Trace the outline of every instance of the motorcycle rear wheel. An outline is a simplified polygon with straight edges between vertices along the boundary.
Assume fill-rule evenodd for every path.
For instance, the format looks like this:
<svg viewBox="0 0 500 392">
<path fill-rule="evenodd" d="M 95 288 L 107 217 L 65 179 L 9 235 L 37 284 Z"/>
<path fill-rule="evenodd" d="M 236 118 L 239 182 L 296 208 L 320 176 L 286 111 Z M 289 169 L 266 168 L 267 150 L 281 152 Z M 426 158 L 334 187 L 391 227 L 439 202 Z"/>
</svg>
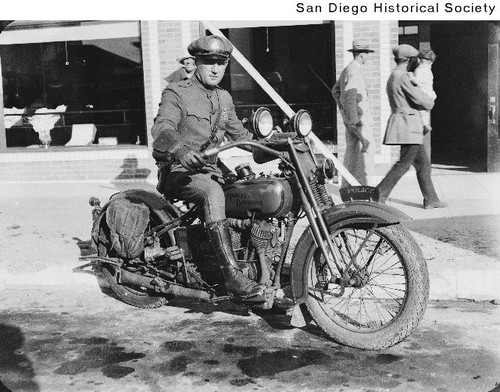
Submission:
<svg viewBox="0 0 500 392">
<path fill-rule="evenodd" d="M 148 309 L 158 308 L 168 303 L 168 299 L 164 296 L 153 291 L 136 285 L 128 284 L 123 284 L 118 282 L 118 267 L 106 264 L 101 264 L 96 271 L 97 279 L 102 292 L 115 298 L 125 303 L 136 307 Z M 145 231 L 171 219 L 169 215 L 163 211 L 159 210 L 150 210 L 150 216 L 148 225 Z M 98 255 L 107 257 L 114 251 L 108 247 L 101 244 L 98 248 Z M 105 235 L 107 229 L 105 219 L 101 219 L 99 230 Z"/>
<path fill-rule="evenodd" d="M 330 236 L 339 251 L 338 255 L 345 261 L 344 269 L 351 259 L 351 255 L 356 255 L 356 266 L 351 266 L 351 282 L 346 284 L 345 291 L 341 296 L 341 282 L 333 279 L 324 259 L 314 243 L 304 251 L 307 263 L 309 294 L 305 305 L 317 325 L 335 341 L 343 345 L 368 350 L 377 350 L 391 347 L 408 337 L 423 317 L 429 293 L 429 279 L 427 266 L 420 249 L 411 234 L 399 224 L 380 228 L 374 227 L 374 222 L 367 217 L 357 217 L 329 225 Z"/>
</svg>

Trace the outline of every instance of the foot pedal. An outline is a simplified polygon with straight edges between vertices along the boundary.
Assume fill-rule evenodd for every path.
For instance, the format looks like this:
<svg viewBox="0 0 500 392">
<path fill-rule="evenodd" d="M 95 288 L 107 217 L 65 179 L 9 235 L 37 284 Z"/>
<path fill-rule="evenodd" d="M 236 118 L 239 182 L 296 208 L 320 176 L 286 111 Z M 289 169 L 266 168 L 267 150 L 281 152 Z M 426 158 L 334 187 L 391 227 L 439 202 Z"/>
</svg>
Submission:
<svg viewBox="0 0 500 392">
<path fill-rule="evenodd" d="M 265 288 L 263 293 L 256 296 L 241 299 L 243 303 L 250 305 L 258 305 L 259 308 L 264 309 L 271 309 L 274 303 L 274 299 L 276 290 L 273 288 Z"/>
</svg>

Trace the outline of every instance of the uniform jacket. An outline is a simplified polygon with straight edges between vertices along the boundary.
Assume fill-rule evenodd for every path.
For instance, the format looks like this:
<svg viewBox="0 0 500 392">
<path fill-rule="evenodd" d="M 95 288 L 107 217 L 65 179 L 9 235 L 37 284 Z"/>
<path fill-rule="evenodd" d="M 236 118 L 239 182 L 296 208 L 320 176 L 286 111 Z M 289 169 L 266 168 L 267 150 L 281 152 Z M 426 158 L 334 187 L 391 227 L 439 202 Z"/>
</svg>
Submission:
<svg viewBox="0 0 500 392">
<path fill-rule="evenodd" d="M 164 89 L 158 113 L 152 128 L 153 144 L 153 155 L 158 163 L 172 161 L 172 155 L 184 148 L 199 151 L 213 135 L 212 141 L 207 148 L 219 146 L 223 140 L 224 136 L 233 141 L 242 140 L 252 140 L 252 134 L 245 129 L 236 114 L 232 98 L 228 92 L 218 87 L 212 90 L 206 89 L 199 81 L 195 74 L 191 79 L 169 85 Z M 216 131 L 212 134 L 213 126 L 216 126 Z"/>
<path fill-rule="evenodd" d="M 339 108 L 344 122 L 346 126 L 353 125 L 371 125 L 372 122 L 367 91 L 364 79 L 362 75 L 360 63 L 353 60 L 342 72 L 332 90 L 332 94 Z"/>
<path fill-rule="evenodd" d="M 421 89 L 412 83 L 409 75 L 406 71 L 396 68 L 388 79 L 386 89 L 392 112 L 389 118 L 383 143 L 387 145 L 418 144 L 422 144 L 423 140 L 423 124 L 418 110 L 430 110 L 434 105 L 434 101 Z"/>
</svg>

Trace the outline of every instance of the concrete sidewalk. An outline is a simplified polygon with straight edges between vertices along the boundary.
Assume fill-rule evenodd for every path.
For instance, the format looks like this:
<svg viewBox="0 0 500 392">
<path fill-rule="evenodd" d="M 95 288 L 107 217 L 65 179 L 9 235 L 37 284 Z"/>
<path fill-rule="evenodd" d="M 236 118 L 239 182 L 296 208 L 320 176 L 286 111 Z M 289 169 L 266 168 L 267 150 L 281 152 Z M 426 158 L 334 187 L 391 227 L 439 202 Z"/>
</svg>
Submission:
<svg viewBox="0 0 500 392">
<path fill-rule="evenodd" d="M 447 208 L 434 210 L 423 210 L 420 190 L 413 172 L 409 173 L 397 185 L 387 203 L 408 214 L 414 220 L 407 224 L 422 248 L 431 274 L 431 299 L 468 298 L 478 300 L 500 299 L 498 284 L 500 277 L 500 174 L 462 172 L 444 169 L 433 169 L 433 177 L 439 196 L 450 204 Z M 96 285 L 94 277 L 70 272 L 79 262 L 78 257 L 88 244 L 91 225 L 91 209 L 88 203 L 89 196 L 97 196 L 104 202 L 114 193 L 122 189 L 137 188 L 154 189 L 154 185 L 142 182 L 133 183 L 115 182 L 70 182 L 66 183 L 16 183 L 4 184 L 0 190 L 0 231 L 2 238 L 0 245 L 0 291 L 5 285 L 16 284 L 29 285 L 33 284 Z M 332 184 L 331 189 L 335 202 L 339 201 L 337 187 Z"/>
<path fill-rule="evenodd" d="M 421 208 L 422 201 L 416 178 L 405 178 L 395 189 L 392 195 L 390 204 L 411 216 L 415 221 L 409 224 L 421 246 L 427 259 L 431 276 L 431 293 L 434 298 L 453 297 L 479 299 L 500 299 L 500 173 L 474 173 L 445 169 L 433 169 L 432 177 L 439 197 L 448 202 L 448 208 L 429 210 Z"/>
<path fill-rule="evenodd" d="M 448 207 L 440 209 L 426 210 L 422 207 L 422 195 L 413 169 L 399 181 L 388 199 L 387 204 L 407 213 L 413 220 L 405 225 L 411 230 L 422 249 L 428 263 L 431 279 L 431 299 L 462 298 L 485 300 L 500 300 L 500 173 L 478 173 L 463 171 L 452 168 L 434 167 L 432 173 L 433 181 L 439 198 L 448 202 Z M 332 194 L 337 195 L 338 191 L 336 186 L 331 186 Z"/>
</svg>

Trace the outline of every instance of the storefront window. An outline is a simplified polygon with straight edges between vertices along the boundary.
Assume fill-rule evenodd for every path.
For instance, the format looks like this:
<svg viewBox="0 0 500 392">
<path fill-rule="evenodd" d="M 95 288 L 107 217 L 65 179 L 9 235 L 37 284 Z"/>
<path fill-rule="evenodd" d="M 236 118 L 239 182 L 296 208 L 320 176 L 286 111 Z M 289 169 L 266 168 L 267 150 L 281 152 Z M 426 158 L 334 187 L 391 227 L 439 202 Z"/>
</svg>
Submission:
<svg viewBox="0 0 500 392">
<path fill-rule="evenodd" d="M 12 126 L 8 126 L 8 115 L 6 115 L 6 133 L 7 147 L 24 146 L 38 143 L 38 136 L 31 128 L 28 118 L 38 109 L 45 108 L 53 110 L 64 105 L 65 109 L 52 131 L 52 145 L 63 145 L 71 138 L 71 128 L 73 124 L 94 124 L 97 130 L 95 144 L 102 137 L 115 137 L 118 144 L 146 144 L 144 100 L 144 87 L 140 37 L 117 37 L 113 38 L 28 43 L 7 45 L 0 45 L 0 55 L 2 66 L 3 95 L 6 113 L 12 108 L 24 109 L 23 119 Z"/>
<path fill-rule="evenodd" d="M 335 81 L 335 68 L 333 56 L 334 46 L 334 28 L 332 23 L 324 24 L 245 28 L 229 28 L 222 31 L 268 82 L 295 111 L 304 108 L 310 110 L 313 116 L 315 133 L 322 139 L 335 140 L 336 134 L 334 126 L 336 112 L 330 89 Z M 283 121 L 284 115 L 265 92 L 235 60 L 231 60 L 228 75 L 222 82 L 223 87 L 230 90 L 240 117 L 248 117 L 253 109 L 261 105 L 271 107 L 279 123 Z"/>
</svg>

